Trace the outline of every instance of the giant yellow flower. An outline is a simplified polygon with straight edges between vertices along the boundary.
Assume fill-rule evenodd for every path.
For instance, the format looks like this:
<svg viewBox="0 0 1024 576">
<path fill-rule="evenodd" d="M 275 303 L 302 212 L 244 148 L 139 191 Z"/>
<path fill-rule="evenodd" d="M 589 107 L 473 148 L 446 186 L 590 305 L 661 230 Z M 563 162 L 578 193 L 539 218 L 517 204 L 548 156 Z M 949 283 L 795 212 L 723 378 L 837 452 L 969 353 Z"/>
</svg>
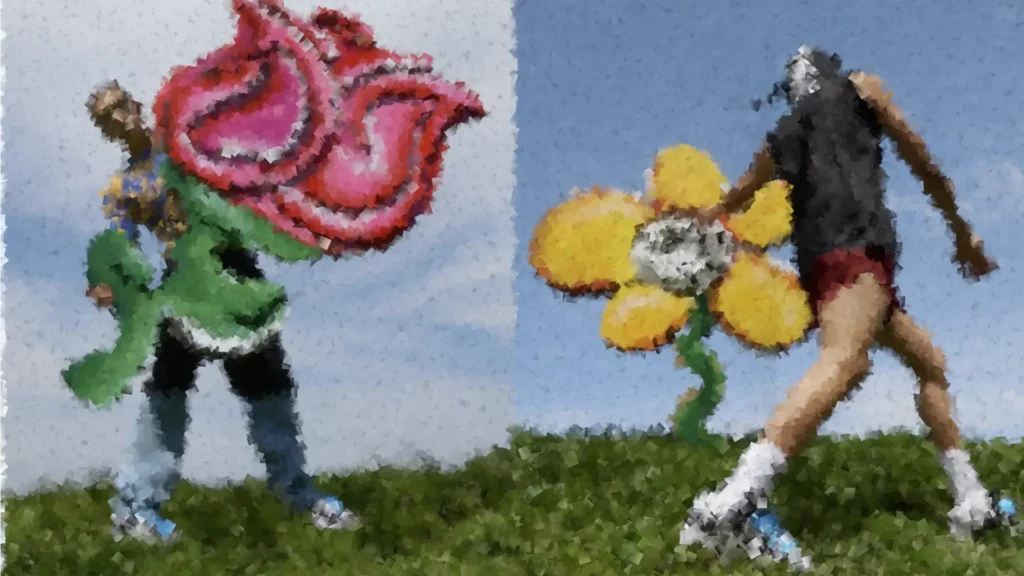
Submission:
<svg viewBox="0 0 1024 576">
<path fill-rule="evenodd" d="M 714 207 L 722 202 L 728 181 L 708 154 L 685 144 L 658 152 L 646 194 L 598 188 L 574 192 L 568 200 L 550 210 L 536 227 L 530 246 L 529 263 L 553 288 L 576 295 L 587 293 L 610 296 L 599 331 L 608 346 L 624 351 L 653 351 L 672 341 L 698 306 L 698 299 L 703 299 L 725 331 L 748 345 L 761 349 L 782 350 L 803 339 L 814 318 L 795 274 L 773 263 L 763 250 L 786 240 L 790 235 L 792 210 L 788 200 L 788 185 L 774 181 L 756 193 L 754 200 L 744 211 L 707 226 L 686 219 L 685 210 Z"/>
</svg>

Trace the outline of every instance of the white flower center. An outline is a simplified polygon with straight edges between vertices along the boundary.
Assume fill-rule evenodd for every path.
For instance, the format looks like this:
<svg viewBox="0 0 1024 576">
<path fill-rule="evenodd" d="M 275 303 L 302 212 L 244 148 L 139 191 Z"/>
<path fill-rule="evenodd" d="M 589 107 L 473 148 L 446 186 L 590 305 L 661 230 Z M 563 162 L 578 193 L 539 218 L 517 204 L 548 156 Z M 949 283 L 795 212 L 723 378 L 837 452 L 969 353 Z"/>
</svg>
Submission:
<svg viewBox="0 0 1024 576">
<path fill-rule="evenodd" d="M 637 279 L 673 292 L 702 293 L 728 269 L 735 247 L 732 235 L 721 223 L 716 221 L 706 227 L 691 219 L 680 217 L 670 217 L 652 222 L 641 229 L 634 240 L 630 255 L 631 259 L 638 268 Z"/>
</svg>

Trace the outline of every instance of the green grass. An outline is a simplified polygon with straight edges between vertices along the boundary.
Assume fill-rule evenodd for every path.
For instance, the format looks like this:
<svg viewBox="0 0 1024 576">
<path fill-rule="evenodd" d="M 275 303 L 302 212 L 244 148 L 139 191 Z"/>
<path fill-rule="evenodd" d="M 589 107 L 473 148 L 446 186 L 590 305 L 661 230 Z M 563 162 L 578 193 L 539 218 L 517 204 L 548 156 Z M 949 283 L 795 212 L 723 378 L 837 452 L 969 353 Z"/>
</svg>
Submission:
<svg viewBox="0 0 1024 576">
<path fill-rule="evenodd" d="M 749 440 L 691 449 L 668 437 L 607 435 L 558 437 L 516 432 L 510 447 L 473 460 L 455 473 L 384 469 L 347 476 L 321 478 L 322 487 L 338 494 L 365 517 L 365 528 L 353 533 L 318 533 L 306 519 L 290 516 L 257 481 L 218 490 L 182 484 L 165 512 L 183 528 L 186 539 L 171 547 L 151 547 L 135 542 L 114 543 L 109 534 L 107 498 L 112 494 L 109 486 L 44 493 L 6 501 L 7 542 L 5 575 L 73 576 L 132 574 L 161 575 L 407 575 L 411 576 L 624 575 L 784 574 L 784 568 L 759 566 L 747 561 L 723 566 L 707 552 L 678 549 L 678 528 L 695 494 L 725 478 Z M 959 543 L 949 538 L 945 515 L 952 503 L 933 448 L 924 440 L 905 433 L 866 439 L 821 439 L 793 464 L 772 498 L 785 522 L 815 558 L 817 575 L 1024 575 L 1024 538 L 1011 538 L 1007 530 L 987 534 L 975 542 Z M 997 442 L 970 445 L 974 461 L 985 483 L 993 488 L 1009 489 L 1020 503 L 1024 484 L 1024 444 Z"/>
</svg>

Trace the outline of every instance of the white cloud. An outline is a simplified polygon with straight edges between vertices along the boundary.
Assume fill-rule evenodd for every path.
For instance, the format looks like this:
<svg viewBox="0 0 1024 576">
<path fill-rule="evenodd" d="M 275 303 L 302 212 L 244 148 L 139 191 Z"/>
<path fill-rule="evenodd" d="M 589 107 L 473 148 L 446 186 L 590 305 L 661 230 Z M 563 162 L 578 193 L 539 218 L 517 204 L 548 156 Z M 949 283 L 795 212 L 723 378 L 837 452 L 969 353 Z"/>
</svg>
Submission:
<svg viewBox="0 0 1024 576">
<path fill-rule="evenodd" d="M 987 221 L 998 220 L 1008 215 L 1019 217 L 1024 211 L 1024 171 L 1018 163 L 1004 158 L 975 164 L 971 171 L 977 185 L 970 197 L 975 200 L 964 202 L 964 211 L 970 218 Z"/>
<path fill-rule="evenodd" d="M 971 159 L 962 163 L 943 165 L 945 172 L 954 182 L 956 189 L 956 199 L 962 215 L 970 222 L 979 224 L 992 222 L 1005 218 L 1007 214 L 1019 215 L 1024 209 L 1024 173 L 1018 163 L 1006 158 L 992 157 Z M 902 163 L 896 161 L 891 166 L 887 164 L 886 169 L 890 174 L 886 202 L 898 215 L 909 214 L 924 218 L 930 225 L 943 222 L 942 215 L 923 191 L 921 182 L 911 175 Z M 944 228 L 930 228 L 918 232 L 926 232 L 932 235 L 944 233 Z"/>
<path fill-rule="evenodd" d="M 381 307 L 386 317 L 407 315 L 419 310 L 436 322 L 482 326 L 508 340 L 514 335 L 516 319 L 516 307 L 492 307 L 490 303 L 507 301 L 515 297 L 512 288 L 512 255 L 485 243 L 471 243 L 456 247 L 450 262 L 437 271 L 421 285 L 401 296 L 388 307 Z M 505 278 L 507 282 L 494 282 Z"/>
<path fill-rule="evenodd" d="M 850 399 L 840 404 L 830 419 L 821 426 L 820 433 L 824 435 L 840 434 L 861 436 L 900 429 L 921 432 L 922 425 L 914 404 L 917 383 L 910 371 L 898 366 L 880 367 L 865 382 L 862 389 Z M 615 401 L 584 407 L 544 406 L 520 415 L 527 425 L 550 431 L 561 431 L 573 425 L 588 426 L 614 424 L 629 427 L 646 428 L 664 422 L 675 407 L 670 398 L 632 399 L 628 402 Z M 957 378 L 952 377 L 954 384 L 951 390 L 954 402 L 954 416 L 964 435 L 970 438 L 1002 436 L 1014 440 L 1024 439 L 1024 429 L 1019 416 L 1024 412 L 1024 392 L 1010 389 L 978 389 L 976 385 L 966 388 L 955 385 Z M 755 386 L 745 382 L 741 394 L 738 383 L 727 383 L 726 396 L 719 410 L 708 422 L 712 430 L 731 436 L 740 436 L 763 428 L 778 403 L 784 399 L 786 388 L 795 384 L 795 380 Z M 743 376 L 736 374 L 734 382 Z M 875 362 L 884 365 L 889 362 Z"/>
<path fill-rule="evenodd" d="M 293 324 L 283 334 L 299 389 L 300 411 L 312 469 L 350 469 L 379 462 L 410 465 L 418 452 L 428 453 L 450 466 L 505 440 L 505 431 L 514 421 L 509 385 L 497 378 L 466 378 L 447 372 L 443 363 L 433 366 L 396 359 L 378 345 L 381 354 L 371 355 L 349 352 L 344 342 L 354 331 L 340 331 L 330 323 Z M 86 481 L 95 470 L 117 466 L 131 441 L 141 396 L 134 394 L 110 410 L 99 411 L 79 405 L 64 386 L 58 374 L 68 360 L 114 339 L 113 322 L 92 308 L 74 312 L 51 302 L 57 290 L 43 282 L 5 278 L 4 319 L 9 338 L 4 353 L 4 376 L 9 412 L 4 418 L 5 489 L 23 492 L 36 488 L 41 479 Z M 241 404 L 230 392 L 218 367 L 203 367 L 192 400 L 193 423 L 189 436 L 189 450 L 182 469 L 188 477 L 207 484 L 261 473 L 260 467 L 246 441 Z M 387 343 L 389 335 L 370 331 L 369 336 Z M 392 352 L 415 344 L 415 339 L 390 347 Z"/>
<path fill-rule="evenodd" d="M 917 383 L 911 372 L 905 369 L 877 371 L 865 384 L 865 388 L 850 401 L 843 404 L 823 428 L 824 432 L 862 435 L 870 432 L 898 427 L 920 431 L 922 425 L 914 404 Z M 981 435 L 988 437 L 1001 436 L 1020 438 L 1024 435 L 1019 416 L 1024 408 L 1024 393 L 1012 390 L 978 390 L 976 386 L 967 388 L 956 386 L 955 379 L 951 391 L 954 404 L 954 417 L 965 436 L 975 438 Z"/>
<path fill-rule="evenodd" d="M 507 428 L 513 420 L 509 387 L 500 381 L 421 377 L 408 374 L 397 380 L 370 382 L 369 377 L 354 379 L 345 384 L 309 383 L 299 386 L 299 407 L 311 471 L 345 471 L 382 464 L 417 465 L 419 454 L 427 454 L 448 466 L 457 466 L 473 456 L 505 442 Z M 98 472 L 118 467 L 128 453 L 142 397 L 136 393 L 109 410 L 86 409 L 70 398 L 15 389 L 7 393 L 11 410 L 4 420 L 6 474 L 4 490 L 23 494 L 50 482 L 88 482 Z M 187 437 L 188 447 L 182 470 L 187 478 L 205 484 L 263 476 L 262 467 L 247 442 L 242 403 L 228 391 L 217 368 L 203 367 L 190 403 L 192 420 Z"/>
<path fill-rule="evenodd" d="M 429 53 L 447 79 L 463 81 L 480 94 L 490 117 L 452 133 L 443 176 L 432 211 L 389 251 L 360 259 L 313 266 L 268 264 L 269 274 L 289 287 L 295 309 L 284 332 L 297 381 L 311 461 L 315 468 L 350 467 L 382 458 L 396 463 L 421 449 L 449 463 L 505 439 L 504 429 L 513 422 L 510 394 L 500 368 L 463 372 L 459 341 L 447 331 L 459 323 L 494 330 L 494 337 L 473 343 L 488 354 L 502 354 L 516 313 L 511 268 L 515 245 L 512 203 L 515 140 L 514 35 L 511 2 L 476 2 L 472 0 L 415 0 L 396 6 L 359 0 L 345 4 L 372 26 L 380 43 L 394 50 Z M 86 239 L 104 226 L 96 194 L 118 163 L 118 148 L 104 142 L 85 114 L 85 98 L 97 85 L 115 77 L 141 101 L 150 102 L 170 67 L 187 63 L 230 40 L 234 30 L 228 3 L 186 0 L 174 4 L 113 0 L 96 4 L 44 0 L 5 6 L 6 66 L 4 141 L 5 213 L 8 221 L 22 219 L 17 234 L 4 237 L 20 269 L 5 268 L 4 318 L 8 335 L 3 366 L 10 409 L 2 422 L 8 468 L 5 487 L 25 490 L 44 472 L 57 480 L 80 477 L 85 468 L 112 466 L 131 437 L 138 398 L 104 414 L 84 409 L 69 398 L 58 374 L 68 360 L 114 338 L 114 322 L 88 305 L 81 269 Z M 204 481 L 259 471 L 255 458 L 248 452 L 239 405 L 215 370 L 206 369 L 200 379 L 186 473 Z M 425 312 L 409 305 L 425 286 L 436 301 L 459 305 Z M 309 13 L 321 3 L 314 0 L 286 0 L 296 13 Z M 474 243 L 489 254 L 485 275 L 473 262 L 481 256 Z M 401 312 L 383 309 L 397 303 Z"/>
<path fill-rule="evenodd" d="M 1024 173 L 1018 163 L 1006 158 L 990 158 L 974 161 L 966 165 L 963 176 L 958 177 L 950 173 L 956 185 L 957 204 L 964 216 L 972 223 L 985 223 L 997 221 L 1009 215 L 1018 215 L 1024 212 Z M 898 182 L 908 182 L 906 186 L 890 185 L 886 203 L 898 213 L 907 213 L 925 217 L 930 222 L 941 222 L 941 214 L 922 191 L 920 182 L 911 177 L 902 179 Z"/>
<path fill-rule="evenodd" d="M 1015 23 L 1019 22 L 1024 11 L 1021 7 L 1008 4 L 997 9 L 993 19 L 993 26 L 1011 26 Z"/>
<path fill-rule="evenodd" d="M 630 404 L 630 412 L 628 417 L 620 404 L 611 403 L 607 406 L 583 408 L 568 407 L 551 410 L 539 410 L 533 413 L 523 415 L 523 426 L 537 429 L 541 431 L 561 433 L 576 425 L 585 429 L 593 427 L 600 428 L 611 425 L 616 425 L 626 429 L 633 427 L 642 429 L 659 424 L 668 427 L 667 419 L 673 408 L 669 403 L 648 402 L 639 404 Z"/>
<path fill-rule="evenodd" d="M 929 217 L 934 216 L 938 219 L 938 215 L 934 208 L 929 205 L 927 199 L 923 194 L 917 195 L 913 195 L 908 191 L 902 191 L 898 194 L 888 190 L 886 198 L 886 203 L 894 212 L 901 213 L 911 213 L 917 215 Z"/>
</svg>

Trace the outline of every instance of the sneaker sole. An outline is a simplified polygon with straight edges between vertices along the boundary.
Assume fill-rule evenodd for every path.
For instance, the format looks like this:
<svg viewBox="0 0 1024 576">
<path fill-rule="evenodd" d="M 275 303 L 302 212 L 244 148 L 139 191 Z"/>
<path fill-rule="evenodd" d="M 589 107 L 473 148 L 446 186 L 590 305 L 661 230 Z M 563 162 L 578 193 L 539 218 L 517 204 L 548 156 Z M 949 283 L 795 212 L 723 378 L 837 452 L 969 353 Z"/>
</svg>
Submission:
<svg viewBox="0 0 1024 576">
<path fill-rule="evenodd" d="M 762 556 L 769 558 L 772 562 L 777 564 L 788 563 L 790 570 L 796 573 L 807 573 L 813 570 L 813 563 L 810 556 L 801 556 L 802 549 L 798 546 L 790 556 L 779 556 L 772 551 L 763 537 L 752 530 L 740 531 L 725 529 L 709 533 L 701 529 L 697 523 L 687 523 L 680 534 L 680 546 L 700 545 L 705 549 L 715 552 L 722 562 L 729 563 L 740 550 L 749 560 L 753 561 Z"/>
<path fill-rule="evenodd" d="M 362 527 L 362 523 L 361 518 L 351 513 L 347 513 L 332 521 L 324 519 L 323 517 L 314 515 L 313 522 L 315 527 L 320 530 L 341 531 L 353 531 Z"/>
<path fill-rule="evenodd" d="M 176 530 L 166 537 L 163 537 L 150 530 L 141 529 L 137 526 L 120 524 L 116 525 L 111 528 L 111 533 L 115 543 L 119 543 L 126 539 L 144 543 L 151 545 L 168 545 L 176 543 L 181 540 L 181 533 Z"/>
</svg>

